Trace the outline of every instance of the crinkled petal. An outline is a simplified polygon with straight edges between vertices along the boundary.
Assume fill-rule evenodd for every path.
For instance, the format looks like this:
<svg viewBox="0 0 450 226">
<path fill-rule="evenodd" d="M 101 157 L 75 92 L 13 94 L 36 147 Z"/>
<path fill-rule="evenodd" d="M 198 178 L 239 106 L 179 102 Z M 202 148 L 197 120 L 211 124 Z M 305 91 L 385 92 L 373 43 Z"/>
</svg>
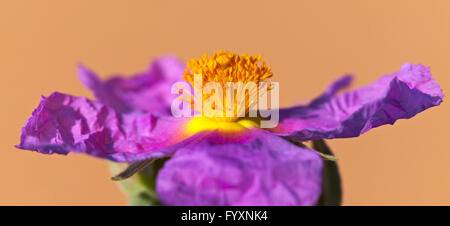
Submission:
<svg viewBox="0 0 450 226">
<path fill-rule="evenodd" d="M 157 192 L 162 202 L 167 205 L 315 205 L 321 193 L 322 173 L 322 160 L 316 152 L 312 150 L 296 146 L 280 137 L 257 130 L 248 130 L 242 138 L 225 141 L 220 133 L 211 133 L 199 142 L 192 143 L 178 150 L 171 159 L 167 161 L 159 173 L 157 179 Z"/>
<path fill-rule="evenodd" d="M 184 66 L 180 61 L 173 57 L 161 57 L 154 61 L 146 72 L 142 73 L 130 78 L 125 78 L 118 76 L 112 78 L 104 82 L 92 71 L 80 64 L 77 71 L 80 79 L 94 94 L 99 101 L 121 112 L 139 111 L 150 112 L 161 115 L 170 115 L 170 104 L 176 96 L 171 95 L 171 86 L 176 82 L 182 80 L 182 75 L 184 70 Z"/>
<path fill-rule="evenodd" d="M 71 152 L 79 152 L 120 162 L 130 162 L 153 158 L 159 158 L 172 153 L 178 148 L 196 139 L 199 135 L 190 137 L 184 130 L 187 120 L 154 116 L 148 113 L 139 113 L 122 114 L 113 109 L 95 101 L 59 93 L 54 93 L 48 97 L 43 97 L 41 102 L 22 130 L 21 141 L 18 148 L 36 151 L 47 154 L 57 153 L 64 154 Z"/>
<path fill-rule="evenodd" d="M 335 81 L 326 89 L 324 93 L 323 93 L 318 97 L 311 101 L 312 102 L 308 105 L 311 106 L 317 106 L 323 104 L 327 102 L 340 91 L 346 88 L 350 85 L 354 78 L 350 75 L 345 75 Z"/>
<path fill-rule="evenodd" d="M 439 86 L 432 77 L 429 68 L 419 64 L 416 65 L 407 63 L 402 66 L 400 71 L 389 75 L 385 75 L 375 82 L 367 86 L 333 97 L 326 95 L 318 101 L 313 101 L 309 105 L 280 110 L 280 123 L 274 130 L 278 135 L 287 136 L 293 139 L 300 141 L 325 138 L 339 138 L 356 137 L 369 130 L 376 127 L 387 124 L 392 124 L 399 119 L 407 119 L 426 109 L 440 104 L 444 96 Z"/>
</svg>

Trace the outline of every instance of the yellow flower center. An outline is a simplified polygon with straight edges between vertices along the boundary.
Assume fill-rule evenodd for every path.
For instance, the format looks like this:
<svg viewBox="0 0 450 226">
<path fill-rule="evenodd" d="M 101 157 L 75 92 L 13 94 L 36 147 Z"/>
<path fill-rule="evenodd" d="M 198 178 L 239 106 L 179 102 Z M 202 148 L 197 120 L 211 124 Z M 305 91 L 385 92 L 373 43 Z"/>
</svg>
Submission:
<svg viewBox="0 0 450 226">
<path fill-rule="evenodd" d="M 229 132 L 239 132 L 244 130 L 245 129 L 254 127 L 258 127 L 257 123 L 248 119 L 243 119 L 236 122 L 217 121 L 203 117 L 196 117 L 189 121 L 187 125 L 187 130 L 189 134 L 194 134 L 198 132 L 204 131 L 219 130 Z"/>
<path fill-rule="evenodd" d="M 250 106 L 256 106 L 260 92 L 260 83 L 272 76 L 271 68 L 265 64 L 265 62 L 261 60 L 262 56 L 249 56 L 246 54 L 239 55 L 235 53 L 221 50 L 209 57 L 206 53 L 199 59 L 192 58 L 187 64 L 187 68 L 183 75 L 184 79 L 194 87 L 194 92 L 197 92 L 196 87 L 200 89 L 201 94 L 200 98 L 194 94 L 184 94 L 184 101 L 188 102 L 192 108 L 198 111 L 211 120 L 216 121 L 237 121 L 241 118 L 248 116 Z M 208 93 L 203 91 L 208 82 L 214 82 L 222 87 L 223 92 L 220 100 L 216 100 L 212 106 L 205 107 L 205 105 L 211 104 L 211 102 L 207 102 L 208 98 L 216 94 L 214 92 Z M 223 114 L 220 116 L 209 117 L 210 109 Z M 234 85 L 233 89 L 227 90 L 229 83 L 239 83 L 243 86 Z M 233 99 L 228 99 L 228 92 L 232 92 Z M 201 76 L 200 81 L 195 79 L 196 74 Z M 272 88 L 268 85 L 266 91 Z"/>
</svg>

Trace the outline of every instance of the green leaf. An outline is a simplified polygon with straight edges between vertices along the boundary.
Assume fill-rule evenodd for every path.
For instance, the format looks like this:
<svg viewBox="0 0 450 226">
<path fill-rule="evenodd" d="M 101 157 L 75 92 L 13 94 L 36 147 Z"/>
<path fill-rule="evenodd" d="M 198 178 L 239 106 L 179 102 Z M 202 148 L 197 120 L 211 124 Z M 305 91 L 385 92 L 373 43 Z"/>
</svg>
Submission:
<svg viewBox="0 0 450 226">
<path fill-rule="evenodd" d="M 118 181 L 127 179 L 131 177 L 145 168 L 154 162 L 154 159 L 149 159 L 151 160 L 147 160 L 136 162 L 129 164 L 127 168 L 126 168 L 121 172 L 115 176 L 111 177 L 112 180 Z"/>
<path fill-rule="evenodd" d="M 136 206 L 147 206 L 160 205 L 157 195 L 155 191 L 155 181 L 157 173 L 164 163 L 165 159 L 161 160 L 156 160 L 153 164 L 141 162 L 129 164 L 109 162 L 111 173 L 116 176 L 112 178 L 119 179 L 124 179 L 117 182 L 121 189 L 128 197 L 129 205 Z M 131 175 L 131 171 L 135 171 L 132 173 Z M 130 176 L 133 174 L 135 176 Z M 127 177 L 131 178 L 125 179 Z"/>
<path fill-rule="evenodd" d="M 323 170 L 323 177 L 322 194 L 319 200 L 318 205 L 329 206 L 336 206 L 341 205 L 342 199 L 342 193 L 341 180 L 338 167 L 337 162 L 332 160 L 338 160 L 334 156 L 331 150 L 325 142 L 326 141 L 322 140 L 313 140 L 313 148 L 319 152 L 325 158 Z M 333 161 L 326 161 L 331 160 Z"/>
</svg>

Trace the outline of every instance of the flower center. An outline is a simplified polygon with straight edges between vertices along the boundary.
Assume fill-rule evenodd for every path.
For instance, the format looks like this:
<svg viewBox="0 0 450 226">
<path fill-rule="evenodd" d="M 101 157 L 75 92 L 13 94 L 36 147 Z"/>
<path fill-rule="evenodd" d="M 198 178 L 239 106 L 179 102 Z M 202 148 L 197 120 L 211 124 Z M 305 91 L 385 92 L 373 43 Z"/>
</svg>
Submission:
<svg viewBox="0 0 450 226">
<path fill-rule="evenodd" d="M 257 106 L 258 99 L 262 92 L 266 92 L 272 88 L 269 84 L 262 90 L 262 82 L 272 76 L 271 68 L 261 60 L 262 56 L 249 56 L 246 54 L 239 55 L 231 52 L 221 50 L 209 57 L 206 53 L 199 59 L 192 58 L 187 64 L 187 68 L 183 75 L 184 79 L 192 85 L 195 93 L 201 93 L 201 95 L 192 94 L 188 94 L 185 99 L 195 111 L 201 112 L 203 116 L 216 121 L 235 121 L 248 116 L 249 110 Z M 205 92 L 205 88 L 211 88 L 211 84 L 221 87 L 221 93 L 216 90 L 210 92 Z"/>
<path fill-rule="evenodd" d="M 187 131 L 191 134 L 195 134 L 195 133 L 207 130 L 218 130 L 228 132 L 237 132 L 242 131 L 248 128 L 255 127 L 259 127 L 257 123 L 248 119 L 244 119 L 234 122 L 219 121 L 213 120 L 203 117 L 195 117 L 188 123 L 187 127 Z"/>
</svg>

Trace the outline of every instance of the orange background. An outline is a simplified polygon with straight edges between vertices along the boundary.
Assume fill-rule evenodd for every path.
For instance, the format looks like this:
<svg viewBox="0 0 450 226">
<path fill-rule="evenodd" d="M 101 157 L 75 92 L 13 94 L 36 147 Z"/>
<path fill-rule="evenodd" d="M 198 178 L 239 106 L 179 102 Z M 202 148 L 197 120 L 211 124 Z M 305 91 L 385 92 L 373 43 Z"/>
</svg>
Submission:
<svg viewBox="0 0 450 226">
<path fill-rule="evenodd" d="M 18 144 L 20 129 L 39 102 L 41 94 L 46 95 L 56 91 L 82 96 L 92 96 L 77 79 L 75 64 L 82 61 L 105 77 L 116 72 L 131 73 L 144 70 L 149 60 L 159 54 L 174 53 L 184 60 L 200 56 L 205 52 L 212 53 L 221 48 L 241 53 L 262 54 L 275 73 L 274 80 L 280 82 L 281 105 L 285 106 L 316 96 L 336 77 L 349 71 L 358 75 L 354 87 L 370 83 L 383 74 L 399 70 L 403 62 L 421 63 L 430 66 L 435 79 L 440 83 L 444 92 L 450 90 L 450 0 L 396 1 L 268 1 L 128 1 L 110 0 L 98 1 L 0 0 L 0 57 L 1 91 L 0 170 L 0 204 L 20 205 L 121 205 L 127 202 L 114 182 L 109 180 L 109 172 L 106 161 L 82 155 L 50 156 L 15 149 L 13 145 Z M 409 120 L 400 120 L 395 125 L 378 128 L 358 138 L 334 140 L 329 142 L 339 158 L 344 184 L 344 205 L 450 205 L 450 146 L 449 127 L 450 106 L 445 100 L 442 105 L 428 110 Z"/>
</svg>

